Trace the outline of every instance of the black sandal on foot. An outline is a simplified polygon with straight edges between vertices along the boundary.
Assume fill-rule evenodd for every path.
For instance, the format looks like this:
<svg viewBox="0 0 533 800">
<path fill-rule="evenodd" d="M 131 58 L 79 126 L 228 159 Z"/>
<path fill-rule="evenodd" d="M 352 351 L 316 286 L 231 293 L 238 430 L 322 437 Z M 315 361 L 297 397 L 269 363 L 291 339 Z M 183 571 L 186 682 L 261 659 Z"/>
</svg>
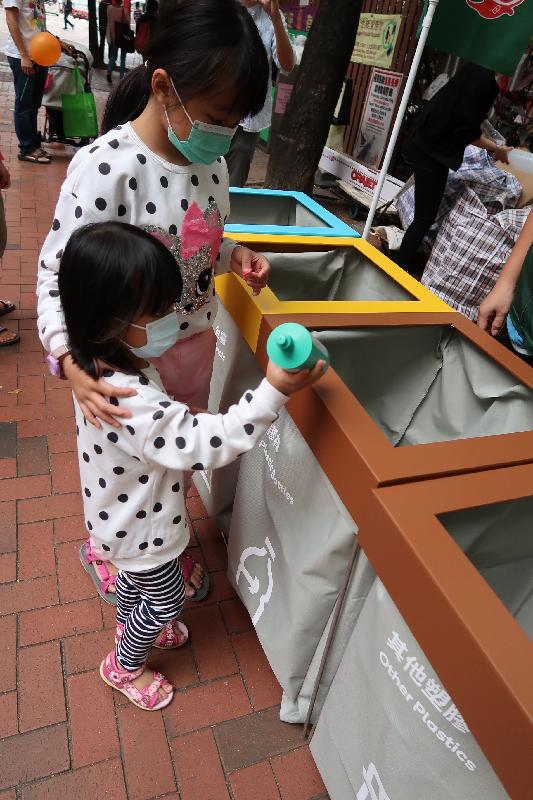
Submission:
<svg viewBox="0 0 533 800">
<path fill-rule="evenodd" d="M 0 341 L 0 347 L 10 346 L 20 341 L 20 335 L 17 334 L 2 326 L 0 326 L 0 336 L 6 332 L 10 334 L 12 338 L 5 341 Z"/>
</svg>

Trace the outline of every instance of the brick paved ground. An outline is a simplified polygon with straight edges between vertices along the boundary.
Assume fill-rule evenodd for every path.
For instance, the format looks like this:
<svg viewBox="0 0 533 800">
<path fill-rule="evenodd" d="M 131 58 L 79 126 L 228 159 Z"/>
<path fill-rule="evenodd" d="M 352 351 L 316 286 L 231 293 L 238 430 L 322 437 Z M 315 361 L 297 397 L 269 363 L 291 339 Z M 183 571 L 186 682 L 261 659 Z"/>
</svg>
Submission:
<svg viewBox="0 0 533 800">
<path fill-rule="evenodd" d="M 70 155 L 59 149 L 51 167 L 18 163 L 11 119 L 13 91 L 5 65 L 0 65 L 0 146 L 11 172 L 13 186 L 6 194 L 8 245 L 0 270 L 0 296 L 16 301 L 18 309 L 1 320 L 22 333 L 21 344 L 0 350 L 0 738 L 0 800 L 91 800 L 102 796 L 117 800 L 181 799 L 186 800 L 324 800 L 327 796 L 302 738 L 301 727 L 279 723 L 278 712 L 281 691 L 265 659 L 249 619 L 226 579 L 226 547 L 196 496 L 189 499 L 194 528 L 193 553 L 210 569 L 213 589 L 207 601 L 185 610 L 194 643 L 177 652 L 156 655 L 151 662 L 167 674 L 177 689 L 173 703 L 163 712 L 140 712 L 103 684 L 96 671 L 100 660 L 113 644 L 113 609 L 100 601 L 78 561 L 78 549 L 86 534 L 83 524 L 70 393 L 64 383 L 47 375 L 35 326 L 37 253 L 50 224 L 57 195 Z"/>
</svg>

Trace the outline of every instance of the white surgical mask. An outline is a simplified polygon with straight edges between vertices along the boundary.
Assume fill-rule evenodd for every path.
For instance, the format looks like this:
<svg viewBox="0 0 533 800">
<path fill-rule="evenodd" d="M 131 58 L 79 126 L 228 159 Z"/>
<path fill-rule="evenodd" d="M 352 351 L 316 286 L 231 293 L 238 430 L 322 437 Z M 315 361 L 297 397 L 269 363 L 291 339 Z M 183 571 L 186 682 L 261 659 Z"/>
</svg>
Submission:
<svg viewBox="0 0 533 800">
<path fill-rule="evenodd" d="M 127 345 L 133 354 L 140 358 L 148 359 L 160 357 L 176 343 L 179 333 L 179 325 L 177 316 L 175 310 L 168 314 L 154 321 L 148 323 L 144 326 L 133 323 L 129 323 L 132 327 L 145 330 L 147 340 L 145 345 L 138 347 L 134 347 Z"/>
</svg>

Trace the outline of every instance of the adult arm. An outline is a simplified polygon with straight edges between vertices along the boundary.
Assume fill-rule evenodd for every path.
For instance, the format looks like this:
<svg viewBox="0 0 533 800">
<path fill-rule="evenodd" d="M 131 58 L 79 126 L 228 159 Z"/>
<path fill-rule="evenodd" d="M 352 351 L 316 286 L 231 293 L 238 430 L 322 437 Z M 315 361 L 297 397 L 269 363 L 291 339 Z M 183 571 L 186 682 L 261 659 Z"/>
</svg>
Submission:
<svg viewBox="0 0 533 800">
<path fill-rule="evenodd" d="M 478 324 L 483 330 L 489 330 L 492 335 L 496 336 L 502 327 L 511 305 L 524 260 L 533 242 L 533 209 L 529 215 L 518 239 L 514 246 L 508 259 L 504 266 L 494 287 L 479 307 Z"/>
<path fill-rule="evenodd" d="M 289 38 L 286 23 L 279 6 L 279 0 L 259 0 L 260 4 L 270 17 L 274 28 L 274 37 L 272 57 L 279 68 L 286 74 L 290 73 L 294 67 L 295 63 L 295 54 Z"/>
<path fill-rule="evenodd" d="M 26 75 L 30 75 L 34 73 L 33 64 L 28 54 L 23 36 L 20 29 L 19 20 L 19 9 L 16 7 L 9 7 L 5 9 L 7 26 L 14 42 L 21 56 L 21 66 L 22 70 Z"/>
<path fill-rule="evenodd" d="M 508 153 L 513 148 L 500 145 L 482 134 L 479 138 L 472 142 L 473 145 L 484 149 L 496 159 L 508 164 Z"/>
</svg>

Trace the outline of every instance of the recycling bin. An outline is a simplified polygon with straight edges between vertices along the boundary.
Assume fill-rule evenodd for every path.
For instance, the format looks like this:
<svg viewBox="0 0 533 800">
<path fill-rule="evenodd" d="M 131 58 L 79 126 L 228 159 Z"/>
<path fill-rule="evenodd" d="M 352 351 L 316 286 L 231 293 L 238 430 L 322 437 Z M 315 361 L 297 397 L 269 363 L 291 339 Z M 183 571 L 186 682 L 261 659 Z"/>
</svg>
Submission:
<svg viewBox="0 0 533 800">
<path fill-rule="evenodd" d="M 533 461 L 533 374 L 530 368 L 467 320 L 454 314 L 430 315 L 354 315 L 351 327 L 335 327 L 334 319 L 303 318 L 329 350 L 332 366 L 318 385 L 294 396 L 256 447 L 240 458 L 232 507 L 227 509 L 228 541 L 228 575 L 255 624 L 258 637 L 283 691 L 282 716 L 286 721 L 305 722 L 325 649 L 330 651 L 315 706 L 315 719 L 330 681 L 372 583 L 374 562 L 353 556 L 354 542 L 361 527 L 372 522 L 371 491 L 380 486 Z M 265 366 L 264 344 L 269 331 L 285 317 L 264 317 L 256 357 Z M 329 648 L 328 639 L 335 625 L 334 647 Z M 226 485 L 229 501 L 233 483 Z M 337 601 L 343 596 L 342 614 Z"/>
<path fill-rule="evenodd" d="M 310 747 L 333 800 L 365 796 L 372 786 L 376 796 L 403 799 L 415 797 L 450 798 L 529 798 L 533 781 L 533 539 L 530 528 L 533 511 L 533 464 L 375 489 L 372 495 L 372 514 L 360 528 L 358 542 L 380 577 L 373 583 L 344 651 L 318 721 Z"/>
<path fill-rule="evenodd" d="M 272 235 L 286 235 L 340 237 L 359 237 L 359 233 L 303 192 L 294 191 L 230 187 L 230 201 L 231 211 L 225 225 L 225 231 L 232 236 L 237 233 L 258 233 Z"/>
</svg>

